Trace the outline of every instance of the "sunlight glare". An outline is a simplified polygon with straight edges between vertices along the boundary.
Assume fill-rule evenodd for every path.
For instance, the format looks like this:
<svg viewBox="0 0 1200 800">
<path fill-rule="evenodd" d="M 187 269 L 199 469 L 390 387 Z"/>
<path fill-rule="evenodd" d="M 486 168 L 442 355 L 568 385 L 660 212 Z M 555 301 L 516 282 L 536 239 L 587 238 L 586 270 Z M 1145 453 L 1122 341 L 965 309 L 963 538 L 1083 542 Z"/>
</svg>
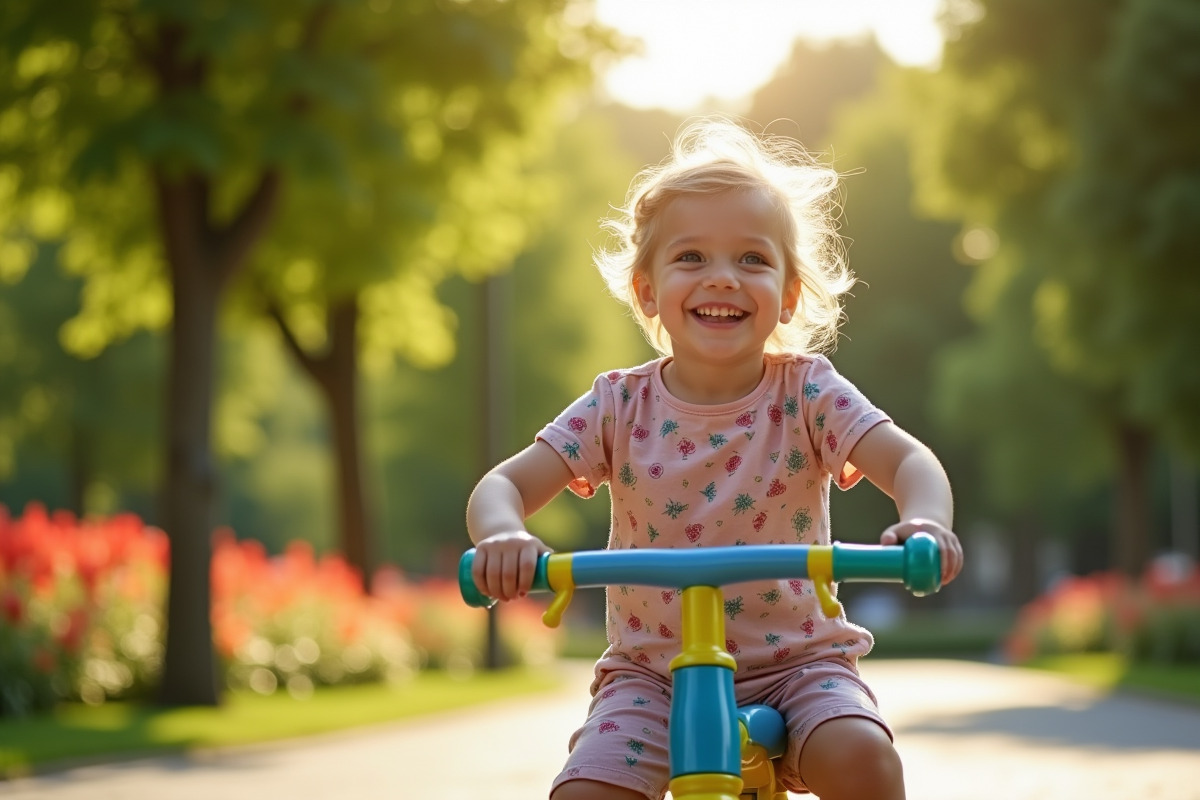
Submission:
<svg viewBox="0 0 1200 800">
<path fill-rule="evenodd" d="M 932 65 L 939 59 L 942 41 L 936 22 L 939 0 L 825 0 L 624 0 L 596 0 L 597 20 L 643 42 L 642 54 L 622 60 L 609 69 L 604 78 L 604 88 L 614 100 L 639 108 L 659 107 L 686 113 L 711 100 L 726 105 L 741 101 L 770 78 L 790 54 L 795 40 L 802 38 L 819 43 L 874 34 L 881 47 L 898 63 L 906 65 Z"/>
</svg>

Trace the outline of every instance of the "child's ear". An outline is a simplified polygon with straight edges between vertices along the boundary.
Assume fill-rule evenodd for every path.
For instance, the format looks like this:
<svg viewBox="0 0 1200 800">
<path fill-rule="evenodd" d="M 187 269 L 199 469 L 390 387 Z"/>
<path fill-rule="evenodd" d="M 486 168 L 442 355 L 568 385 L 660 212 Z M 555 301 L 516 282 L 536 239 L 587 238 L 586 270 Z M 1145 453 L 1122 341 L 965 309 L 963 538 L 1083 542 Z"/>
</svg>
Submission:
<svg viewBox="0 0 1200 800">
<path fill-rule="evenodd" d="M 803 285 L 801 279 L 796 278 L 791 281 L 790 285 L 786 286 L 782 298 L 780 321 L 781 324 L 788 324 L 795 315 Z"/>
<path fill-rule="evenodd" d="M 655 292 L 646 275 L 640 274 L 634 276 L 633 281 L 634 295 L 643 314 L 648 318 L 652 318 L 658 314 L 658 310 Z"/>
</svg>

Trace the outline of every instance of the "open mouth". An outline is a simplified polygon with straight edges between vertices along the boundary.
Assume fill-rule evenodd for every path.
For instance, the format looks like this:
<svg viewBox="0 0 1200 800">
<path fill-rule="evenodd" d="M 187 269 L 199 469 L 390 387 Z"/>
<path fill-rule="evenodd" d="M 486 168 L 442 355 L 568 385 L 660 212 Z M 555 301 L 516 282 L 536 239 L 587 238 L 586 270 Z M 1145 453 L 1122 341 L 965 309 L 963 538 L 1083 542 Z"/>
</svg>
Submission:
<svg viewBox="0 0 1200 800">
<path fill-rule="evenodd" d="M 748 312 L 728 306 L 717 307 L 713 306 L 702 306 L 693 310 L 692 314 L 699 320 L 707 324 L 726 325 L 736 324 L 748 316 Z"/>
</svg>

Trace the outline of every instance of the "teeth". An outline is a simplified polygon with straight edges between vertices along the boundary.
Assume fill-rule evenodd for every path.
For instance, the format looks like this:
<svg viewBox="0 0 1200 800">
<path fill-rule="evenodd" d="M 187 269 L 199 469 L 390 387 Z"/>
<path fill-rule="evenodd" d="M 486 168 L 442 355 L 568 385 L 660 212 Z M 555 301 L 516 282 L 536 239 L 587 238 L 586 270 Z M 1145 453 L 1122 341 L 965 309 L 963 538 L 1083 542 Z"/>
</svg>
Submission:
<svg viewBox="0 0 1200 800">
<path fill-rule="evenodd" d="M 739 310 L 727 308 L 699 308 L 695 310 L 697 314 L 705 316 L 718 317 L 729 317 L 740 318 L 745 313 Z"/>
</svg>

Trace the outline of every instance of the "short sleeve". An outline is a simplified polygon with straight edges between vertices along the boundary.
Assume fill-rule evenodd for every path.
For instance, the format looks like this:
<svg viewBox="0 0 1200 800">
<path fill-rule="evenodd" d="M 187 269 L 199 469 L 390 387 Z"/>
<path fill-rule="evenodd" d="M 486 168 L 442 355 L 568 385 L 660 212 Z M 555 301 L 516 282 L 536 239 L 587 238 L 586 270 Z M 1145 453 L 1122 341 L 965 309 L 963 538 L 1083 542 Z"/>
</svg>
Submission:
<svg viewBox="0 0 1200 800">
<path fill-rule="evenodd" d="M 611 462 L 614 410 L 613 379 L 602 375 L 596 379 L 591 390 L 572 403 L 552 422 L 546 425 L 535 438 L 553 446 L 576 477 L 567 487 L 580 497 L 591 498 L 599 486 L 608 481 L 611 475 Z"/>
<path fill-rule="evenodd" d="M 847 462 L 848 455 L 864 433 L 875 425 L 889 420 L 888 416 L 874 405 L 851 383 L 836 371 L 830 361 L 824 356 L 816 356 L 804 380 L 802 395 L 805 399 L 804 412 L 814 451 L 821 467 L 830 472 L 840 489 L 849 489 L 863 477 L 862 472 Z"/>
</svg>

